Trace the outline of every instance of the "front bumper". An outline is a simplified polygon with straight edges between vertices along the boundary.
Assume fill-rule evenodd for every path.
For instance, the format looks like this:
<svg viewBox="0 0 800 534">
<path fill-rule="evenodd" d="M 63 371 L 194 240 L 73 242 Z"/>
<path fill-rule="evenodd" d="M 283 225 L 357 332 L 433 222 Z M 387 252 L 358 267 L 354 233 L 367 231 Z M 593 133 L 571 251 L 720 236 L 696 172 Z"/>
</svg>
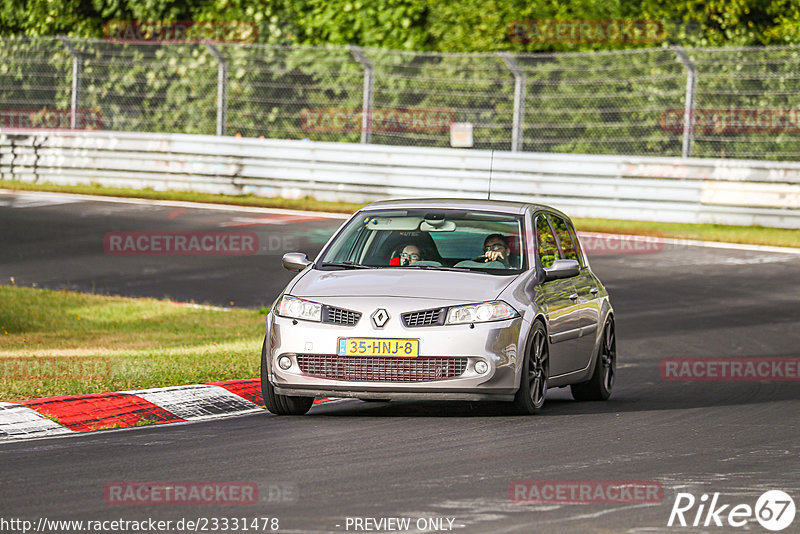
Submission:
<svg viewBox="0 0 800 534">
<path fill-rule="evenodd" d="M 294 396 L 323 396 L 410 400 L 512 400 L 518 387 L 523 353 L 519 349 L 526 324 L 520 317 L 496 322 L 456 325 L 405 327 L 399 319 L 399 312 L 389 312 L 393 317 L 384 328 L 376 328 L 369 319 L 373 309 L 362 310 L 362 317 L 356 326 L 348 326 L 295 320 L 269 314 L 267 318 L 268 333 L 267 354 L 268 377 L 278 394 Z M 372 364 L 369 373 L 351 371 L 357 367 L 364 370 L 361 356 L 337 357 L 338 339 L 345 338 L 419 339 L 419 358 L 393 358 L 389 361 Z M 455 376 L 439 379 L 436 374 L 416 373 L 417 379 L 396 381 L 398 367 L 421 367 L 425 361 L 439 360 L 451 362 L 459 359 L 459 371 Z M 311 374 L 300 368 L 302 358 L 327 362 L 314 368 Z M 285 370 L 276 365 L 281 356 L 291 359 L 291 367 Z M 477 372 L 474 365 L 480 361 L 487 363 L 487 370 L 482 373 Z M 343 376 L 357 376 L 359 379 L 341 379 L 343 367 L 348 372 Z M 393 371 L 377 378 L 379 371 L 387 368 Z M 338 372 L 324 372 L 335 367 Z M 309 366 L 304 362 L 303 368 L 308 372 Z"/>
</svg>

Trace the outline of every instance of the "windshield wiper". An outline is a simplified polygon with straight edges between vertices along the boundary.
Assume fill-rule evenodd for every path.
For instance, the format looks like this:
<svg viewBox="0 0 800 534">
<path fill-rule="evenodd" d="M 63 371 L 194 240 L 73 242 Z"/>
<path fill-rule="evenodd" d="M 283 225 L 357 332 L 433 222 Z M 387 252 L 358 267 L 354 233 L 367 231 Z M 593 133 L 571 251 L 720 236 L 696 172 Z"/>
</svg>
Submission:
<svg viewBox="0 0 800 534">
<path fill-rule="evenodd" d="M 339 267 L 351 269 L 371 269 L 375 267 L 373 267 L 360 264 L 347 260 L 341 262 L 323 262 L 319 265 L 322 267 Z"/>
<path fill-rule="evenodd" d="M 470 272 L 470 268 L 452 267 L 439 266 L 429 265 L 418 265 L 410 264 L 412 265 L 402 266 L 405 268 L 414 268 L 421 269 L 440 270 L 447 271 L 466 272 Z"/>
</svg>

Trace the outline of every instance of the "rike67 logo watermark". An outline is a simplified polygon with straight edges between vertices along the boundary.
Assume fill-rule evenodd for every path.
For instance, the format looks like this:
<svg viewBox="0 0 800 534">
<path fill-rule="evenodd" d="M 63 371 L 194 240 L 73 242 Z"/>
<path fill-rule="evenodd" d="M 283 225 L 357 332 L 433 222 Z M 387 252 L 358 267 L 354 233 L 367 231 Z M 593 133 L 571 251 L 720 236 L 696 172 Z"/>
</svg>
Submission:
<svg viewBox="0 0 800 534">
<path fill-rule="evenodd" d="M 708 494 L 701 495 L 699 499 L 690 493 L 678 493 L 672 508 L 668 521 L 666 526 L 697 527 L 743 527 L 754 519 L 758 522 L 760 526 L 770 531 L 782 531 L 793 523 L 796 513 L 795 503 L 791 496 L 781 490 L 771 490 L 762 494 L 756 501 L 754 506 L 744 503 L 733 505 L 729 503 L 723 504 L 720 498 L 720 493 L 715 493 L 710 498 Z"/>
</svg>

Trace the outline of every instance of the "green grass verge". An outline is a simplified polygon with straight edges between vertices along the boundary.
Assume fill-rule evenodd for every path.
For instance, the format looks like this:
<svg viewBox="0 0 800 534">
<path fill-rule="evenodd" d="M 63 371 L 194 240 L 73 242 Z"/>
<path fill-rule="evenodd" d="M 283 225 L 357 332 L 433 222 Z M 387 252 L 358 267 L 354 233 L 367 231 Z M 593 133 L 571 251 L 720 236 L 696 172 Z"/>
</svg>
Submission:
<svg viewBox="0 0 800 534">
<path fill-rule="evenodd" d="M 637 221 L 576 218 L 574 222 L 579 231 L 653 235 L 672 238 L 800 248 L 800 231 L 796 230 L 760 227 L 705 224 L 684 224 Z M 66 186 L 42 183 L 38 184 L 0 179 L 0 188 L 15 190 L 50 191 L 121 197 L 188 201 L 225 204 L 342 213 L 352 213 L 365 204 L 318 201 L 310 198 L 298 199 L 268 198 L 249 195 L 234 196 L 192 192 L 143 190 L 87 185 Z"/>
<path fill-rule="evenodd" d="M 233 309 L 229 311 L 181 306 L 165 300 L 137 299 L 7 286 L 0 287 L 0 402 L 50 396 L 114 391 L 257 377 L 259 373 L 261 344 L 264 336 L 264 311 Z"/>
</svg>

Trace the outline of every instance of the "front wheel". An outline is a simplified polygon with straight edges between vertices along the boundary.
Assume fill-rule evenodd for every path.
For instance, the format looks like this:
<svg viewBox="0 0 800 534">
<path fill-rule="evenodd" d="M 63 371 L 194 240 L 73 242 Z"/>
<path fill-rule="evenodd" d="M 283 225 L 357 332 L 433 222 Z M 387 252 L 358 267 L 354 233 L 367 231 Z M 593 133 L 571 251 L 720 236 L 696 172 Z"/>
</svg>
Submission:
<svg viewBox="0 0 800 534">
<path fill-rule="evenodd" d="M 593 375 L 588 381 L 571 385 L 571 391 L 574 399 L 580 401 L 595 401 L 606 400 L 610 397 L 614 382 L 616 370 L 616 345 L 614 321 L 610 318 L 604 328 L 598 356 Z"/>
<path fill-rule="evenodd" d="M 261 369 L 261 386 L 263 399 L 266 407 L 270 412 L 276 415 L 302 415 L 308 412 L 313 404 L 314 397 L 298 397 L 282 395 L 275 393 L 274 387 L 269 381 L 268 376 L 269 372 L 267 367 L 266 338 L 262 346 Z"/>
<path fill-rule="evenodd" d="M 533 414 L 540 411 L 545 401 L 549 366 L 549 347 L 545 329 L 541 322 L 536 322 L 534 328 L 529 349 L 524 361 L 520 386 L 513 402 L 513 411 L 521 414 Z"/>
</svg>

